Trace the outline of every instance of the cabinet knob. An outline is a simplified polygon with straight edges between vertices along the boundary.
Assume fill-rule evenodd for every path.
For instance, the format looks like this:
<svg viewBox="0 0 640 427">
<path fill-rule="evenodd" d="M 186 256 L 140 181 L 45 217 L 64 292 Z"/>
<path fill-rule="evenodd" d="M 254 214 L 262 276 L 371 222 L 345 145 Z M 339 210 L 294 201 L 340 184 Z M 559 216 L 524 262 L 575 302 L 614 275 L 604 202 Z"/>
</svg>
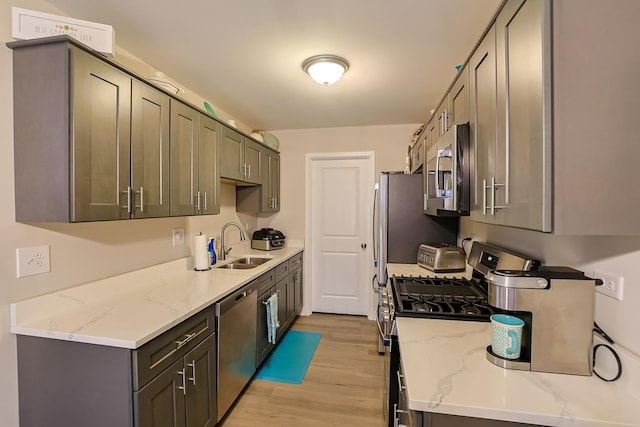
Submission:
<svg viewBox="0 0 640 427">
<path fill-rule="evenodd" d="M 366 243 L 361 243 L 361 247 L 362 249 L 366 249 L 367 245 Z"/>
</svg>

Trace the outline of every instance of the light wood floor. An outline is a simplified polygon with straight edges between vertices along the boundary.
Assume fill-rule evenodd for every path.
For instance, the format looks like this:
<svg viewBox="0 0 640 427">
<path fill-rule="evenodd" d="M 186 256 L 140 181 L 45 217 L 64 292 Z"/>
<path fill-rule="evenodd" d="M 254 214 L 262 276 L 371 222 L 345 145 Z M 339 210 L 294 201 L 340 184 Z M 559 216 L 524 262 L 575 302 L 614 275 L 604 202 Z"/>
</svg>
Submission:
<svg viewBox="0 0 640 427">
<path fill-rule="evenodd" d="M 314 313 L 310 316 L 300 316 L 291 329 L 303 331 L 318 332 L 323 334 L 302 384 L 292 384 L 253 380 L 222 423 L 222 427 L 287 426 L 313 427 L 318 426 L 352 426 L 383 427 L 382 403 L 383 377 L 383 357 L 377 353 L 377 325 L 363 317 Z"/>
</svg>

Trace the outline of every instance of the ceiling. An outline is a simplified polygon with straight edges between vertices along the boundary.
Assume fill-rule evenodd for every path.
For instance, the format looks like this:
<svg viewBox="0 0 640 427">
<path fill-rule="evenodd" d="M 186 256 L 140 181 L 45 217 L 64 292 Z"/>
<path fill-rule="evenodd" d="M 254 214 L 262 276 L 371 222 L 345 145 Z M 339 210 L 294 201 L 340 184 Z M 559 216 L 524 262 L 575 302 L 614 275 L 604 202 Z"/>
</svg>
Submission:
<svg viewBox="0 0 640 427">
<path fill-rule="evenodd" d="M 500 0 L 222 0 L 162 0 L 48 0 L 51 4 L 71 17 L 112 25 L 116 35 L 116 44 L 209 101 L 240 121 L 256 129 L 274 130 L 421 123 L 426 121 L 455 76 L 455 67 L 465 61 L 495 12 Z M 338 83 L 325 87 L 314 82 L 302 71 L 301 64 L 306 57 L 326 53 L 341 55 L 350 62 L 350 69 Z"/>
</svg>

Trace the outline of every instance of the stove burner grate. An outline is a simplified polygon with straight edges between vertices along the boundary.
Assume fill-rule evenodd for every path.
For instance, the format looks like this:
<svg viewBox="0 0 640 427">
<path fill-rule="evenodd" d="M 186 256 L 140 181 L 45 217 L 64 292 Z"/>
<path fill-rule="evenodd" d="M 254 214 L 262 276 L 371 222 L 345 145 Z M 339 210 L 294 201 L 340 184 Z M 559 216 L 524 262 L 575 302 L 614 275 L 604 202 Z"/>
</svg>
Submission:
<svg viewBox="0 0 640 427">
<path fill-rule="evenodd" d="M 396 299 L 397 315 L 408 316 L 470 320 L 480 320 L 487 321 L 494 310 L 487 304 L 487 297 L 482 288 L 472 281 L 462 278 L 435 278 L 394 276 L 393 281 L 394 295 Z"/>
</svg>

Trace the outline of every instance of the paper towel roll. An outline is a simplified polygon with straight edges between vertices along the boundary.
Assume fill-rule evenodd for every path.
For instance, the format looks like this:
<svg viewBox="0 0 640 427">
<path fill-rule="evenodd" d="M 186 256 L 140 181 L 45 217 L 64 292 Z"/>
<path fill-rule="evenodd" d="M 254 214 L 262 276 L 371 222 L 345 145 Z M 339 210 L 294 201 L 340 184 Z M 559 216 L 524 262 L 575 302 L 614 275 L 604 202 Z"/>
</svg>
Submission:
<svg viewBox="0 0 640 427">
<path fill-rule="evenodd" d="M 201 234 L 194 236 L 194 269 L 198 271 L 208 270 L 210 269 L 208 255 L 207 242 L 208 244 L 207 237 L 208 236 Z"/>
</svg>

